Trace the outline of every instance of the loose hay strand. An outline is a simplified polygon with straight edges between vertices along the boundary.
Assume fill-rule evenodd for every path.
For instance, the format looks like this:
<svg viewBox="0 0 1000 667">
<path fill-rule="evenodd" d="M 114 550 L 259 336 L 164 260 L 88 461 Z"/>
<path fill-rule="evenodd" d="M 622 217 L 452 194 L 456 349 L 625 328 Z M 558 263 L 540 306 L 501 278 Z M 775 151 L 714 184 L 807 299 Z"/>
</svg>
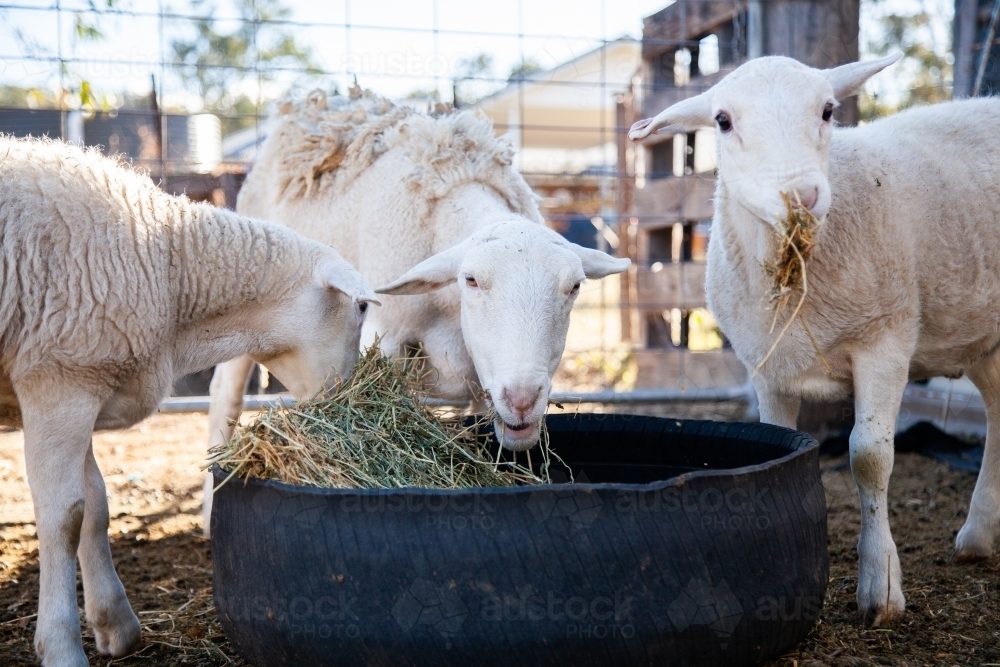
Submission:
<svg viewBox="0 0 1000 667">
<path fill-rule="evenodd" d="M 773 332 L 780 313 L 784 311 L 793 293 L 797 291 L 802 292 L 799 301 L 766 354 L 753 370 L 752 377 L 756 375 L 770 358 L 796 318 L 798 317 L 827 373 L 833 377 L 833 371 L 819 347 L 801 312 L 808 294 L 808 277 L 806 264 L 815 246 L 814 235 L 820 224 L 819 220 L 801 204 L 800 196 L 795 192 L 795 203 L 789 193 L 780 193 L 786 208 L 786 218 L 778 221 L 780 236 L 777 259 L 773 262 L 766 262 L 763 267 L 765 274 L 773 280 L 770 298 L 774 314 L 769 332 Z"/>
<path fill-rule="evenodd" d="M 755 376 L 771 356 L 791 325 L 799 314 L 804 303 L 808 292 L 808 284 L 804 264 L 804 260 L 798 249 L 794 245 L 790 245 L 796 253 L 802 265 L 801 280 L 801 298 L 770 348 L 758 365 L 754 369 Z M 784 303 L 780 306 L 775 308 L 775 322 L 779 308 L 783 309 Z"/>
<path fill-rule="evenodd" d="M 465 488 L 550 483 L 548 441 L 543 435 L 544 464 L 537 473 L 515 461 L 492 460 L 488 446 L 487 426 L 492 421 L 490 416 L 468 425 L 460 419 L 440 419 L 418 394 L 426 378 L 420 367 L 420 358 L 389 359 L 380 352 L 376 342 L 363 353 L 351 378 L 315 398 L 293 407 L 274 407 L 261 411 L 248 425 L 237 428 L 231 441 L 210 450 L 209 465 L 217 464 L 229 473 L 226 481 L 234 476 L 273 479 L 288 483 L 326 488 Z"/>
</svg>

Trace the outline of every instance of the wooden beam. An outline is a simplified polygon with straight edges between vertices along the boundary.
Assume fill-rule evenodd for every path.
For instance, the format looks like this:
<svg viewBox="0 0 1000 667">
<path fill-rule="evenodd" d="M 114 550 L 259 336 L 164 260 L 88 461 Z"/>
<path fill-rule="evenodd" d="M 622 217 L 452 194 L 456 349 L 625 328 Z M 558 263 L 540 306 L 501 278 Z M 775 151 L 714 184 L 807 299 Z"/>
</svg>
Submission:
<svg viewBox="0 0 1000 667">
<path fill-rule="evenodd" d="M 633 213 L 639 220 L 639 228 L 655 227 L 676 222 L 704 220 L 712 219 L 714 211 L 712 201 L 715 189 L 715 178 L 711 171 L 707 173 L 681 177 L 670 177 L 647 181 L 645 187 L 635 191 Z"/>
<path fill-rule="evenodd" d="M 678 49 L 685 42 L 699 39 L 724 23 L 732 21 L 740 11 L 741 5 L 730 0 L 700 0 L 693 2 L 679 1 L 644 19 L 642 56 L 647 59 L 668 51 Z"/>
</svg>

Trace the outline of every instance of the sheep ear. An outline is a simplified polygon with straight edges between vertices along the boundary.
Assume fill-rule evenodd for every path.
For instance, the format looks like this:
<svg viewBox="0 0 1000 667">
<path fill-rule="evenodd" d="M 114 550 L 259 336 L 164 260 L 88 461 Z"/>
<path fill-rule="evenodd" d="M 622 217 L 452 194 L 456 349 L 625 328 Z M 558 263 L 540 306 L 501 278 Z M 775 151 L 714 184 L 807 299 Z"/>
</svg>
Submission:
<svg viewBox="0 0 1000 667">
<path fill-rule="evenodd" d="M 586 278 L 591 279 L 599 279 L 612 274 L 622 273 L 630 267 L 631 261 L 626 258 L 616 258 L 602 251 L 585 248 L 576 244 L 569 243 L 571 249 L 581 260 Z"/>
<path fill-rule="evenodd" d="M 663 134 L 674 134 L 693 131 L 699 128 L 713 125 L 713 120 L 711 116 L 711 99 L 712 89 L 705 92 L 672 105 L 651 119 L 640 120 L 631 127 L 628 136 L 631 141 L 638 141 L 657 131 Z"/>
<path fill-rule="evenodd" d="M 375 293 L 394 295 L 409 295 L 420 294 L 440 289 L 456 281 L 458 271 L 469 245 L 464 242 L 460 244 L 426 259 L 389 284 L 376 289 Z"/>
<path fill-rule="evenodd" d="M 902 57 L 902 53 L 897 53 L 878 60 L 852 63 L 821 71 L 833 88 L 835 98 L 842 99 L 857 94 L 867 80 L 882 70 L 896 62 Z"/>
<path fill-rule="evenodd" d="M 316 281 L 321 288 L 339 291 L 348 296 L 357 302 L 365 302 L 382 305 L 368 283 L 356 269 L 344 260 L 326 259 L 316 266 Z"/>
</svg>

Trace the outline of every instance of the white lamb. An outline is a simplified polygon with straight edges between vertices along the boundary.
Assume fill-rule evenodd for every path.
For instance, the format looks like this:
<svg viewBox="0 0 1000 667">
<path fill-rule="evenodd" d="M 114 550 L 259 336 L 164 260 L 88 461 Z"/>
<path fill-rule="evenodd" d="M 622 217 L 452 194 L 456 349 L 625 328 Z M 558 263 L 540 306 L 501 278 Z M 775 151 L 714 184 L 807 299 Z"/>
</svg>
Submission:
<svg viewBox="0 0 1000 667">
<path fill-rule="evenodd" d="M 719 176 L 706 282 L 709 304 L 744 364 L 753 371 L 765 358 L 783 322 L 772 331 L 769 281 L 760 266 L 775 257 L 778 236 L 773 225 L 785 213 L 781 193 L 799 192 L 801 203 L 823 221 L 807 268 L 808 294 L 801 314 L 833 373 L 827 372 L 801 320 L 796 320 L 754 378 L 762 421 L 794 428 L 801 397 L 834 398 L 854 394 L 856 423 L 850 438 L 851 467 L 859 489 L 862 520 L 859 544 L 858 610 L 877 625 L 901 618 L 905 604 L 897 550 L 890 533 L 886 492 L 893 462 L 894 426 L 907 379 L 967 374 L 984 395 L 989 423 L 986 451 L 967 519 L 956 540 L 958 559 L 988 558 L 1000 527 L 1000 325 L 1000 99 L 968 100 L 909 110 L 862 127 L 836 130 L 830 116 L 839 99 L 855 94 L 867 79 L 897 60 L 898 56 L 819 71 L 787 58 L 773 57 L 749 61 L 709 90 L 634 125 L 629 136 L 637 141 L 656 130 L 671 134 L 716 124 Z"/>
<path fill-rule="evenodd" d="M 131 652 L 140 638 L 140 627 L 114 569 L 109 546 L 107 493 L 91 447 L 92 430 L 128 427 L 155 411 L 176 377 L 246 353 L 269 367 L 298 396 L 309 396 L 354 368 L 366 306 L 376 299 L 364 279 L 333 250 L 283 227 L 165 194 L 149 180 L 96 153 L 54 142 L 0 138 L 0 424 L 24 427 L 26 466 L 40 544 L 40 589 L 35 648 L 46 667 L 85 666 L 76 596 L 76 561 L 79 554 L 85 597 L 85 610 L 100 652 L 118 657 Z"/>
<path fill-rule="evenodd" d="M 472 399 L 477 384 L 488 394 L 500 417 L 497 426 L 507 448 L 524 450 L 535 444 L 548 400 L 551 379 L 564 349 L 570 311 L 581 281 L 627 270 L 630 261 L 573 245 L 543 226 L 532 191 L 511 164 L 514 150 L 505 138 L 495 139 L 491 121 L 475 112 L 423 115 L 355 87 L 347 99 L 314 91 L 302 105 L 284 107 L 238 197 L 238 212 L 280 222 L 337 250 L 385 294 L 422 296 L 387 296 L 383 307 L 369 317 L 363 338 L 370 342 L 377 332 L 388 355 L 418 344 L 434 372 L 435 394 L 454 399 Z M 210 445 L 227 440 L 240 410 L 251 363 L 246 357 L 221 366 L 213 379 L 210 418 Z M 211 481 L 206 479 L 205 528 L 209 526 Z"/>
</svg>

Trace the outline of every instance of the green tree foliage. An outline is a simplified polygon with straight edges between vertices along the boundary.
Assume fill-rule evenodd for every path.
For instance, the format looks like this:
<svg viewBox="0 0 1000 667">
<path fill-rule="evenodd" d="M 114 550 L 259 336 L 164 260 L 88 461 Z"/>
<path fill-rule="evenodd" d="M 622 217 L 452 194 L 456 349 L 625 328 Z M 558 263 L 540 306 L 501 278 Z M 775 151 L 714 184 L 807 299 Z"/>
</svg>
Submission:
<svg viewBox="0 0 1000 667">
<path fill-rule="evenodd" d="M 116 9 L 120 3 L 116 0 L 106 0 L 102 3 L 92 0 L 87 0 L 87 4 L 91 12 L 80 11 L 74 12 L 74 39 L 81 41 L 102 41 L 107 38 L 101 26 L 99 13 L 101 9 Z"/>
<path fill-rule="evenodd" d="M 531 59 L 524 59 L 522 62 L 512 67 L 508 77 L 508 82 L 514 82 L 528 78 L 533 74 L 543 70 L 539 63 Z"/>
<path fill-rule="evenodd" d="M 58 108 L 61 100 L 65 108 L 89 110 L 109 108 L 109 97 L 94 90 L 89 80 L 78 74 L 69 63 L 62 61 L 59 65 L 60 81 L 64 88 L 53 93 L 37 88 L 25 88 L 8 85 L 0 87 L 0 105 L 32 108 L 47 107 Z M 103 24 L 107 16 L 106 11 L 121 9 L 129 0 L 86 0 L 87 10 L 72 11 L 73 20 L 72 43 L 74 47 L 80 43 L 104 41 L 107 37 Z M 0 15 L 11 31 L 14 41 L 22 52 L 26 54 L 54 57 L 57 53 L 48 46 L 44 46 L 21 27 L 10 23 L 10 19 L 0 9 Z"/>
<path fill-rule="evenodd" d="M 461 78 L 491 77 L 494 62 L 493 56 L 484 52 L 472 56 L 460 59 L 456 69 L 456 75 Z"/>
<path fill-rule="evenodd" d="M 57 108 L 57 100 L 52 91 L 35 88 L 27 88 L 14 85 L 0 85 L 0 107 L 27 108 Z"/>
<path fill-rule="evenodd" d="M 882 56 L 902 51 L 904 58 L 895 67 L 894 81 L 903 82 L 900 90 L 867 91 L 858 98 L 862 120 L 870 120 L 911 106 L 941 102 L 951 98 L 952 70 L 951 20 L 943 15 L 941 1 L 925 0 L 911 3 L 913 9 L 907 12 L 897 11 L 898 5 L 892 5 L 884 0 L 870 0 L 866 3 L 874 21 L 874 28 L 866 41 L 867 51 L 874 56 Z"/>
<path fill-rule="evenodd" d="M 240 84 L 249 81 L 272 82 L 278 77 L 280 68 L 299 70 L 306 74 L 319 74 L 320 70 L 314 62 L 311 50 L 297 41 L 291 29 L 279 22 L 290 17 L 292 11 L 277 0 L 232 0 L 240 19 L 234 32 L 220 32 L 213 18 L 217 8 L 212 0 L 195 0 L 194 6 L 206 12 L 194 23 L 195 33 L 191 38 L 172 40 L 173 61 L 182 80 L 202 97 L 206 109 L 227 116 L 245 116 L 223 119 L 224 131 L 253 124 L 253 114 L 260 112 L 255 101 L 239 91 Z"/>
<path fill-rule="evenodd" d="M 492 54 L 481 52 L 475 55 L 461 59 L 457 62 L 453 87 L 454 99 L 453 103 L 457 107 L 473 104 L 495 90 L 496 86 L 492 80 L 494 62 Z"/>
</svg>

